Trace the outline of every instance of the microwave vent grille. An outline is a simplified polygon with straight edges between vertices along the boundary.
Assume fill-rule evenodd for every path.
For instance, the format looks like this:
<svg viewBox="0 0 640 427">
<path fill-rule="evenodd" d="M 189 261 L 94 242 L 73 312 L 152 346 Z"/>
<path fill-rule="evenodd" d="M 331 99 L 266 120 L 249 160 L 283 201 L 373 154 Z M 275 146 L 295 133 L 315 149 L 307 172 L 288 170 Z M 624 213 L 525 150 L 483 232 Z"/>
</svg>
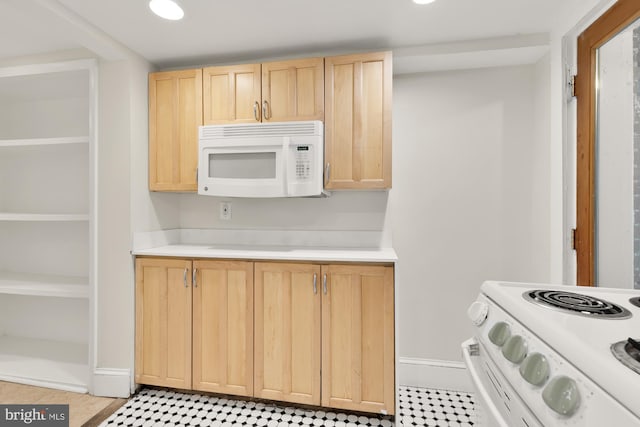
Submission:
<svg viewBox="0 0 640 427">
<path fill-rule="evenodd" d="M 226 125 L 212 125 L 200 127 L 200 138 L 206 139 L 217 138 L 235 138 L 279 136 L 307 136 L 322 135 L 322 122 L 316 121 L 302 121 L 300 122 L 293 122 L 254 124 Z"/>
</svg>

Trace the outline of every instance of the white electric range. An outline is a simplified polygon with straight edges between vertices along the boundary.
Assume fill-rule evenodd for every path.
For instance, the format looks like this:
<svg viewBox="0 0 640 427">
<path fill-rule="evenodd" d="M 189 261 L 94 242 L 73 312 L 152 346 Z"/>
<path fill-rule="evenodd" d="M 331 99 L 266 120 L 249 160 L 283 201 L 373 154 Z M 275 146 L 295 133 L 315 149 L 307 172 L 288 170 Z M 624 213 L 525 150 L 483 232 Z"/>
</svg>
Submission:
<svg viewBox="0 0 640 427">
<path fill-rule="evenodd" d="M 640 291 L 533 284 L 527 283 L 485 282 L 477 299 L 469 308 L 468 314 L 476 329 L 474 337 L 463 343 L 463 356 L 475 387 L 479 424 L 488 427 L 545 427 L 568 426 L 593 427 L 612 426 L 627 427 L 640 426 L 640 345 L 635 340 L 640 340 L 640 306 Z"/>
</svg>

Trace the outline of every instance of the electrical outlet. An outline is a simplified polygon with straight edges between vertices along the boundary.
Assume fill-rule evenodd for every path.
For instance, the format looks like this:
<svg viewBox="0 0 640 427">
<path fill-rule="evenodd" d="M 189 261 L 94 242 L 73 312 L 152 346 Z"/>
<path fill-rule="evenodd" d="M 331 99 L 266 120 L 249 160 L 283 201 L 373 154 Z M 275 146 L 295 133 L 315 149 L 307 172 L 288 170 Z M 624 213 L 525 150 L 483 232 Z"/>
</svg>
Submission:
<svg viewBox="0 0 640 427">
<path fill-rule="evenodd" d="M 219 207 L 219 218 L 222 220 L 231 220 L 232 216 L 232 207 L 231 202 L 220 202 Z"/>
</svg>

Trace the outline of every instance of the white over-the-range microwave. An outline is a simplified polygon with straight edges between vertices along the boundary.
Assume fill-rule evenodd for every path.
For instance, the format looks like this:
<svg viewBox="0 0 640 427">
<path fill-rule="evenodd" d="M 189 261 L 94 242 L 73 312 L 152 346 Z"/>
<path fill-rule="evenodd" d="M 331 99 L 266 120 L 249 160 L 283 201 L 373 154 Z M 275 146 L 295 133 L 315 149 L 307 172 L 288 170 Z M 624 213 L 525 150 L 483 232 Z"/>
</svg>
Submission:
<svg viewBox="0 0 640 427">
<path fill-rule="evenodd" d="M 252 197 L 261 198 L 319 196 L 323 194 L 323 170 L 324 140 L 323 123 L 319 121 L 299 121 L 298 122 L 258 123 L 227 125 L 199 126 L 198 182 L 198 194 L 204 195 L 230 197 Z"/>
</svg>

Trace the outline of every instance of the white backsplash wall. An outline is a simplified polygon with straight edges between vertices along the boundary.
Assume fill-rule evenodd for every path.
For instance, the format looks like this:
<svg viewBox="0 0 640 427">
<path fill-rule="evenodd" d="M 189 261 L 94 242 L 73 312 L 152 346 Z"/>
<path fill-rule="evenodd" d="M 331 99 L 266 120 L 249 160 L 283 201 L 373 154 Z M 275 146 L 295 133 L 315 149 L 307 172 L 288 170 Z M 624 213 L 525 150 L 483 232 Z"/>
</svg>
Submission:
<svg viewBox="0 0 640 427">
<path fill-rule="evenodd" d="M 329 198 L 284 198 L 266 199 L 224 198 L 184 194 L 180 196 L 180 228 L 254 229 L 320 231 L 327 230 L 382 231 L 380 247 L 391 247 L 390 229 L 386 227 L 388 191 L 334 191 Z M 232 203 L 232 220 L 219 220 L 219 204 L 224 200 Z"/>
<path fill-rule="evenodd" d="M 392 211 L 393 246 L 399 257 L 398 281 L 401 287 L 396 307 L 399 313 L 399 357 L 438 360 L 460 360 L 460 343 L 471 335 L 472 330 L 466 317 L 466 308 L 475 299 L 483 280 L 549 281 L 549 166 L 548 119 L 541 107 L 545 103 L 536 94 L 549 92 L 547 59 L 546 66 L 507 67 L 401 76 L 394 79 L 393 159 L 394 183 L 389 199 Z"/>
</svg>

